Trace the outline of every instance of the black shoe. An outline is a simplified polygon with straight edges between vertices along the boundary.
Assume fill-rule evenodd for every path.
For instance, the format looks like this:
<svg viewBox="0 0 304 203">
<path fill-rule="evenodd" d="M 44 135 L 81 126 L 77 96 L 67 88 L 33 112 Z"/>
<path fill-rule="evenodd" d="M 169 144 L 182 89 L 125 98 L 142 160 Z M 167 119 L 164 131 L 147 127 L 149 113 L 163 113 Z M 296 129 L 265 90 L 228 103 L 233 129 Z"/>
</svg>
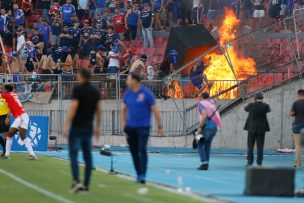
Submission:
<svg viewBox="0 0 304 203">
<path fill-rule="evenodd" d="M 208 164 L 203 164 L 196 169 L 198 170 L 208 170 L 209 166 Z"/>
<path fill-rule="evenodd" d="M 77 192 L 77 193 L 84 194 L 88 193 L 89 191 L 88 187 L 80 187 Z"/>
</svg>

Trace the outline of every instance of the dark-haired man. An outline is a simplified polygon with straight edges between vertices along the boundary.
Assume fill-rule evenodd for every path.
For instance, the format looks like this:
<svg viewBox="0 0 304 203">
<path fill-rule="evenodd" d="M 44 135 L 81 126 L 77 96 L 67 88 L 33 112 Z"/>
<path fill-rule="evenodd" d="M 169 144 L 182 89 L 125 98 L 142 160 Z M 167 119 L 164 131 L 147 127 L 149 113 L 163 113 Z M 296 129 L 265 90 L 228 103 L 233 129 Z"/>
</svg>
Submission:
<svg viewBox="0 0 304 203">
<path fill-rule="evenodd" d="M 147 145 L 150 131 L 151 119 L 151 115 L 153 111 L 158 127 L 159 135 L 163 135 L 163 127 L 161 121 L 160 114 L 156 106 L 155 98 L 153 94 L 148 88 L 142 87 L 140 82 L 141 80 L 140 76 L 134 73 L 130 73 L 127 78 L 127 83 L 129 90 L 125 94 L 123 98 L 122 110 L 122 125 L 127 137 L 127 141 L 129 145 L 135 168 L 137 176 L 136 182 L 144 184 L 146 180 L 147 162 L 148 159 L 147 154 Z"/>
<path fill-rule="evenodd" d="M 257 93 L 254 98 L 255 102 L 251 103 L 250 103 L 245 107 L 245 111 L 249 113 L 245 124 L 244 130 L 248 131 L 248 138 L 247 143 L 248 147 L 247 158 L 247 166 L 252 166 L 252 165 L 254 161 L 254 156 L 253 154 L 255 142 L 257 145 L 257 165 L 260 166 L 262 165 L 265 136 L 266 131 L 267 132 L 271 130 L 270 129 L 267 117 L 267 113 L 271 112 L 270 106 L 267 104 L 263 102 L 264 97 L 262 93 Z"/>
<path fill-rule="evenodd" d="M 0 96 L 1 98 L 5 99 L 12 115 L 15 119 L 9 130 L 8 135 L 6 139 L 6 151 L 5 155 L 0 158 L 3 159 L 7 159 L 10 157 L 10 153 L 13 140 L 13 136 L 19 131 L 20 136 L 23 141 L 25 146 L 27 149 L 29 153 L 29 160 L 36 160 L 37 158 L 33 150 L 30 139 L 28 139 L 26 135 L 29 123 L 29 118 L 26 112 L 23 108 L 17 94 L 13 92 L 13 86 L 11 85 L 5 85 L 4 88 L 4 93 L 1 93 Z"/>
<path fill-rule="evenodd" d="M 300 168 L 302 165 L 302 151 L 301 140 L 304 139 L 302 136 L 303 131 L 304 127 L 304 90 L 302 89 L 301 88 L 298 92 L 298 100 L 293 103 L 290 113 L 290 116 L 295 117 L 295 120 L 293 124 L 293 128 L 292 129 L 294 134 L 295 154 L 295 166 L 296 168 Z"/>
<path fill-rule="evenodd" d="M 79 84 L 73 91 L 72 98 L 64 126 L 63 133 L 65 137 L 68 137 L 69 143 L 69 152 L 73 179 L 71 192 L 75 193 L 89 190 L 89 186 L 92 168 L 92 155 L 91 153 L 92 141 L 91 141 L 93 133 L 97 142 L 99 137 L 100 132 L 101 116 L 101 112 L 100 95 L 96 89 L 90 84 L 89 80 L 91 75 L 90 72 L 84 69 L 81 69 L 77 76 Z M 85 176 L 83 185 L 80 182 L 79 177 L 78 156 L 78 152 L 81 146 L 85 163 Z M 93 121 L 96 114 L 96 120 L 95 131 L 93 132 Z"/>
</svg>

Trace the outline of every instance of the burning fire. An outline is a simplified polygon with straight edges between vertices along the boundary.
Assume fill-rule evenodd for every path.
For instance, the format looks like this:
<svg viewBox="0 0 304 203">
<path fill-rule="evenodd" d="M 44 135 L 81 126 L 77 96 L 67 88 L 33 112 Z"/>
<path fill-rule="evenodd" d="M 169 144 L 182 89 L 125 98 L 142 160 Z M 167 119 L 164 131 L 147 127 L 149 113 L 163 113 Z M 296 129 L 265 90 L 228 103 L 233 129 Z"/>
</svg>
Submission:
<svg viewBox="0 0 304 203">
<path fill-rule="evenodd" d="M 256 65 L 255 61 L 251 58 L 245 57 L 238 49 L 237 44 L 234 43 L 233 45 L 229 44 L 226 44 L 227 54 L 229 57 L 238 80 L 244 80 L 248 78 L 257 74 L 255 66 Z M 218 52 L 214 52 L 206 56 L 206 58 L 212 57 L 209 65 L 205 72 L 209 80 L 235 80 L 233 73 L 230 66 L 225 57 L 224 54 Z M 225 43 L 230 41 L 236 38 L 235 30 L 241 20 L 237 19 L 232 9 L 225 8 L 225 18 L 220 28 L 219 29 L 220 41 L 219 43 L 223 46 L 225 46 Z M 215 85 L 211 88 L 210 93 L 212 95 L 218 94 L 222 91 L 236 85 L 236 82 L 229 82 L 229 84 L 224 87 L 220 84 L 221 85 Z M 220 96 L 219 98 L 224 99 L 231 99 L 236 97 L 237 91 L 235 88 L 234 90 Z"/>
<path fill-rule="evenodd" d="M 167 96 L 173 98 L 178 99 L 183 98 L 183 91 L 178 81 L 175 80 L 171 82 L 168 85 L 169 88 L 168 89 Z"/>
</svg>

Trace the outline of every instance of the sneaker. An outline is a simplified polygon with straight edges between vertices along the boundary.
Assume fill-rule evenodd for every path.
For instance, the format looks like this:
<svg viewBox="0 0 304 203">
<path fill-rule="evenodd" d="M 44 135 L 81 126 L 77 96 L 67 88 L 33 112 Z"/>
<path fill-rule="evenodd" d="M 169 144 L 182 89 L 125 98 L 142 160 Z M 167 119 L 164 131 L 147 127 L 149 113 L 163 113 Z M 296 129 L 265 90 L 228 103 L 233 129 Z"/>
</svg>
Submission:
<svg viewBox="0 0 304 203">
<path fill-rule="evenodd" d="M 39 158 L 35 155 L 29 155 L 28 160 L 37 160 Z"/>
<path fill-rule="evenodd" d="M 86 194 L 90 191 L 89 190 L 88 188 L 83 186 L 84 187 L 80 187 L 77 191 L 77 193 L 82 194 Z"/>
<path fill-rule="evenodd" d="M 6 160 L 4 159 L 10 159 L 10 157 L 5 155 L 1 156 L 0 159 Z"/>
<path fill-rule="evenodd" d="M 208 170 L 209 166 L 208 164 L 203 164 L 196 169 L 198 170 Z"/>
<path fill-rule="evenodd" d="M 85 189 L 83 185 L 80 183 L 74 183 L 72 186 L 72 187 L 70 191 L 71 194 L 75 194 L 80 190 L 81 190 Z"/>
</svg>

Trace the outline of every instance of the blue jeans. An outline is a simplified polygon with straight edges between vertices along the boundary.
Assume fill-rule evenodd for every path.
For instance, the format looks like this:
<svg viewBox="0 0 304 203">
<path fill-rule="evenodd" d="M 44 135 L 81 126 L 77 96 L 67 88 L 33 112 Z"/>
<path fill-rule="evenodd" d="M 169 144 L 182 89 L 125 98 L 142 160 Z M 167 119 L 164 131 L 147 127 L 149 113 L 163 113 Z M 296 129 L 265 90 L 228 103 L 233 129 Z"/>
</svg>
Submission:
<svg viewBox="0 0 304 203">
<path fill-rule="evenodd" d="M 144 48 L 147 48 L 148 42 L 149 40 L 150 48 L 154 48 L 153 32 L 152 28 L 142 28 L 143 37 L 144 41 Z"/>
<path fill-rule="evenodd" d="M 208 164 L 209 162 L 211 147 L 211 146 L 213 139 L 217 132 L 217 128 L 212 128 L 208 129 L 205 129 L 203 133 L 203 134 L 205 137 L 205 141 L 202 145 L 202 143 L 198 143 L 197 150 L 198 148 L 198 151 L 202 164 Z"/>
<path fill-rule="evenodd" d="M 137 176 L 141 176 L 145 178 L 147 169 L 148 158 L 147 153 L 147 145 L 149 136 L 150 128 L 151 127 L 138 127 L 134 128 L 130 127 L 126 127 L 125 130 L 126 135 L 127 133 L 127 140 L 130 150 L 135 168 L 137 175 Z"/>
<path fill-rule="evenodd" d="M 69 140 L 69 152 L 72 175 L 74 181 L 79 182 L 79 176 L 78 157 L 78 153 L 81 147 L 83 154 L 83 158 L 85 162 L 85 171 L 84 186 L 88 188 L 90 181 L 91 174 L 92 170 L 92 156 L 91 152 L 92 140 L 93 129 L 88 129 L 74 128 L 72 127 L 70 131 Z"/>
</svg>

